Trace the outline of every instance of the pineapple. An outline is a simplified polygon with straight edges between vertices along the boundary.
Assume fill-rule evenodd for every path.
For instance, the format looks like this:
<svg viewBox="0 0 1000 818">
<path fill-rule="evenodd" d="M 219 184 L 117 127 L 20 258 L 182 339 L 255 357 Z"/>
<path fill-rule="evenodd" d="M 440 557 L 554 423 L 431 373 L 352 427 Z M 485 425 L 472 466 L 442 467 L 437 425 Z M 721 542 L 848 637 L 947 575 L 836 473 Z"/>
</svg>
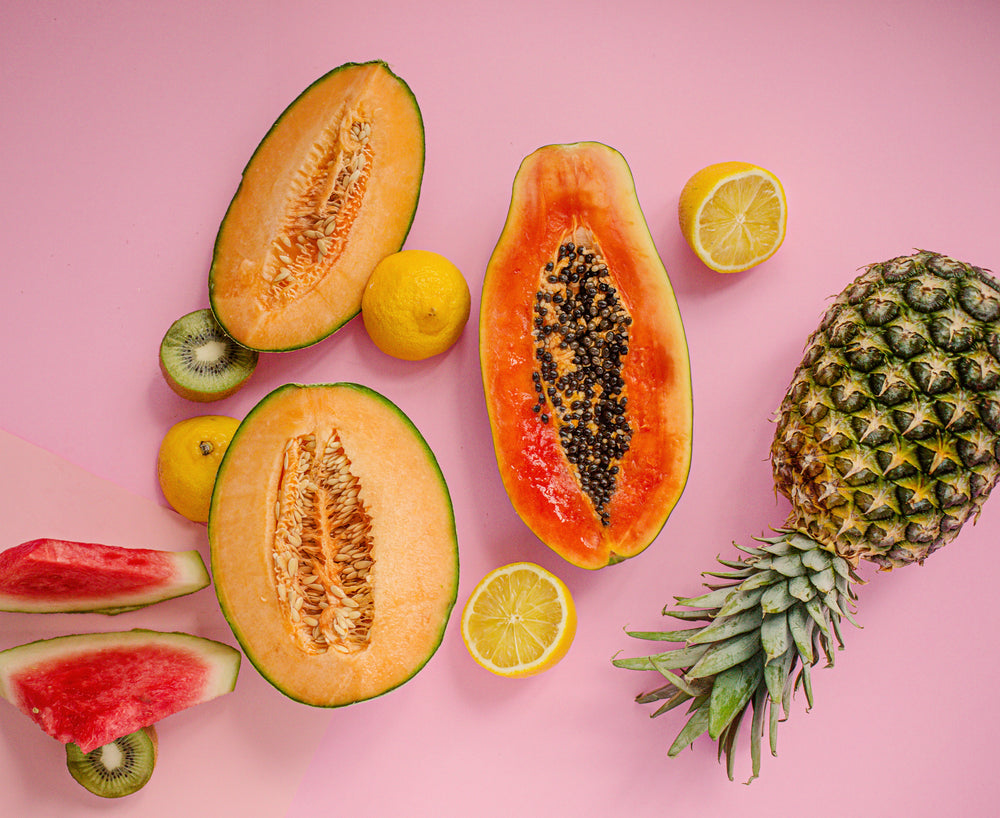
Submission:
<svg viewBox="0 0 1000 818">
<path fill-rule="evenodd" d="M 776 724 L 788 714 L 791 694 L 801 687 L 811 708 L 813 699 L 810 669 L 823 657 L 829 667 L 843 644 L 841 621 L 853 622 L 859 561 L 868 560 L 887 570 L 919 562 L 953 539 L 966 521 L 977 516 L 1000 474 L 1000 284 L 986 271 L 939 254 L 924 251 L 871 266 L 837 297 L 812 335 L 779 410 L 771 455 L 775 487 L 791 502 L 792 511 L 783 526 L 754 546 L 736 546 L 743 555 L 733 560 L 718 559 L 722 570 L 706 572 L 708 593 L 692 598 L 677 598 L 679 608 L 662 612 L 694 626 L 663 632 L 627 632 L 633 637 L 682 645 L 646 657 L 613 659 L 618 667 L 658 671 L 665 682 L 636 701 L 657 705 L 653 717 L 687 703 L 689 716 L 668 752 L 673 757 L 707 731 L 733 779 L 736 736 L 746 713 L 751 710 L 751 780 L 759 774 L 763 731 L 767 729 L 771 753 L 776 753 Z"/>
</svg>

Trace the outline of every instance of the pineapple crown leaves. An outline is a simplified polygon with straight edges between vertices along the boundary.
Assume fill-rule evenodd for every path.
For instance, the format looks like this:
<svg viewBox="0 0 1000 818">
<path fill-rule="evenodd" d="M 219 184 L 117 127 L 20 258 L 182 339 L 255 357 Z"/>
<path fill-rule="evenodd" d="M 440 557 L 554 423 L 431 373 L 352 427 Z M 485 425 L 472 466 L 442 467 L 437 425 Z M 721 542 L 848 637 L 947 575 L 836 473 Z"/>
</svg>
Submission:
<svg viewBox="0 0 1000 818">
<path fill-rule="evenodd" d="M 656 704 L 652 718 L 687 704 L 687 720 L 670 747 L 667 755 L 674 757 L 705 733 L 718 744 L 718 759 L 725 757 L 728 778 L 734 779 L 737 735 L 748 711 L 752 711 L 750 745 L 752 774 L 747 784 L 759 775 L 763 733 L 766 724 L 771 754 L 776 756 L 778 723 L 788 717 L 793 692 L 802 687 L 810 708 L 814 704 L 810 669 L 824 657 L 827 666 L 833 666 L 835 651 L 843 647 L 841 623 L 844 618 L 857 627 L 852 613 L 856 596 L 852 586 L 861 582 L 848 561 L 823 549 L 816 541 L 791 529 L 778 529 L 774 538 L 755 538 L 761 547 L 734 546 L 746 555 L 734 560 L 716 559 L 724 570 L 705 572 L 707 593 L 692 598 L 676 597 L 678 608 L 664 607 L 663 614 L 695 625 L 670 631 L 625 631 L 630 636 L 642 640 L 673 643 L 681 646 L 644 656 L 611 660 L 617 668 L 659 672 L 665 683 L 635 698 L 641 704 Z"/>
</svg>

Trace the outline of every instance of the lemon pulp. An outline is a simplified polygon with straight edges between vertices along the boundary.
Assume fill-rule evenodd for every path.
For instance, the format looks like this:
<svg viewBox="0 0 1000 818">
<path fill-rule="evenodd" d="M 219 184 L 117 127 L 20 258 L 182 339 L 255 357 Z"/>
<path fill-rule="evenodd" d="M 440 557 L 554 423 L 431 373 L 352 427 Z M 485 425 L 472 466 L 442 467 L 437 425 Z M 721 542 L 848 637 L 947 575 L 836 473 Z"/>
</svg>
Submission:
<svg viewBox="0 0 1000 818">
<path fill-rule="evenodd" d="M 758 166 L 743 162 L 723 162 L 705 167 L 689 179 L 680 195 L 678 213 L 682 233 L 694 252 L 709 268 L 722 273 L 740 272 L 751 268 L 771 257 L 780 246 L 784 238 L 787 218 L 785 194 L 780 181 L 774 174 Z"/>
<path fill-rule="evenodd" d="M 516 677 L 535 675 L 555 665 L 567 652 L 575 635 L 576 615 L 571 595 L 563 582 L 546 570 L 532 563 L 515 563 L 494 570 L 485 576 L 471 594 L 463 612 L 462 625 L 463 638 L 470 653 L 476 662 L 497 675 Z"/>
</svg>

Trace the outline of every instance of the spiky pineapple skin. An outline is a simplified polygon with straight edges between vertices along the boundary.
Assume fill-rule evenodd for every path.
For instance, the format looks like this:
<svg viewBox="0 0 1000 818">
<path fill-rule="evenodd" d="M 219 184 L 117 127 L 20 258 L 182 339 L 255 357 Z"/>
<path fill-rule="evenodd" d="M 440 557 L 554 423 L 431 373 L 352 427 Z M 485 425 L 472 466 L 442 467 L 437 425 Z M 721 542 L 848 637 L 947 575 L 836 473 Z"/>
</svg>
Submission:
<svg viewBox="0 0 1000 818">
<path fill-rule="evenodd" d="M 793 505 L 785 527 L 801 531 L 855 565 L 864 558 L 886 569 L 921 561 L 954 538 L 965 522 L 977 515 L 1000 476 L 997 456 L 1000 437 L 1000 285 L 988 271 L 937 253 L 922 251 L 870 266 L 833 301 L 810 339 L 780 408 L 771 457 L 775 486 Z"/>
</svg>

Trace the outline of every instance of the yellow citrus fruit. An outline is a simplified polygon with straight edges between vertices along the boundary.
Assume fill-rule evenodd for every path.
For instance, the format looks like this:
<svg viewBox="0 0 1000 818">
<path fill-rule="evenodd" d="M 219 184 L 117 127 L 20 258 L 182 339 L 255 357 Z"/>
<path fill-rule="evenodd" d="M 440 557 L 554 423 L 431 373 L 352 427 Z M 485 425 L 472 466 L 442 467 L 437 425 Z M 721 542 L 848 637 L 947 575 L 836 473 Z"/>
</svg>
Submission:
<svg viewBox="0 0 1000 818">
<path fill-rule="evenodd" d="M 679 199 L 679 221 L 683 235 L 694 252 L 710 268 L 721 273 L 732 273 L 746 270 L 770 258 L 777 250 L 784 239 L 786 224 L 786 200 L 782 184 L 774 174 L 758 166 L 745 162 L 731 161 L 710 165 L 695 173 L 684 186 Z"/>
<path fill-rule="evenodd" d="M 470 292 L 466 281 L 459 269 L 443 255 L 423 250 L 404 250 L 389 256 L 377 265 L 367 284 L 362 296 L 362 315 L 365 327 L 373 342 L 385 353 L 406 360 L 421 360 L 445 351 L 458 340 L 470 315 Z"/>
<path fill-rule="evenodd" d="M 157 461 L 158 476 L 161 489 L 167 501 L 178 513 L 196 522 L 207 522 L 212 494 L 219 465 L 240 422 L 234 418 L 217 415 L 203 415 L 180 421 L 170 428 L 161 443 Z"/>
<path fill-rule="evenodd" d="M 567 652 L 575 636 L 577 620 L 574 604 L 569 591 L 561 580 L 535 563 L 519 562 L 497 568 L 485 576 L 472 592 L 463 611 L 462 622 L 462 636 L 468 650 L 477 664 L 498 675 L 508 677 L 525 677 L 539 673 L 555 665 Z"/>
</svg>

